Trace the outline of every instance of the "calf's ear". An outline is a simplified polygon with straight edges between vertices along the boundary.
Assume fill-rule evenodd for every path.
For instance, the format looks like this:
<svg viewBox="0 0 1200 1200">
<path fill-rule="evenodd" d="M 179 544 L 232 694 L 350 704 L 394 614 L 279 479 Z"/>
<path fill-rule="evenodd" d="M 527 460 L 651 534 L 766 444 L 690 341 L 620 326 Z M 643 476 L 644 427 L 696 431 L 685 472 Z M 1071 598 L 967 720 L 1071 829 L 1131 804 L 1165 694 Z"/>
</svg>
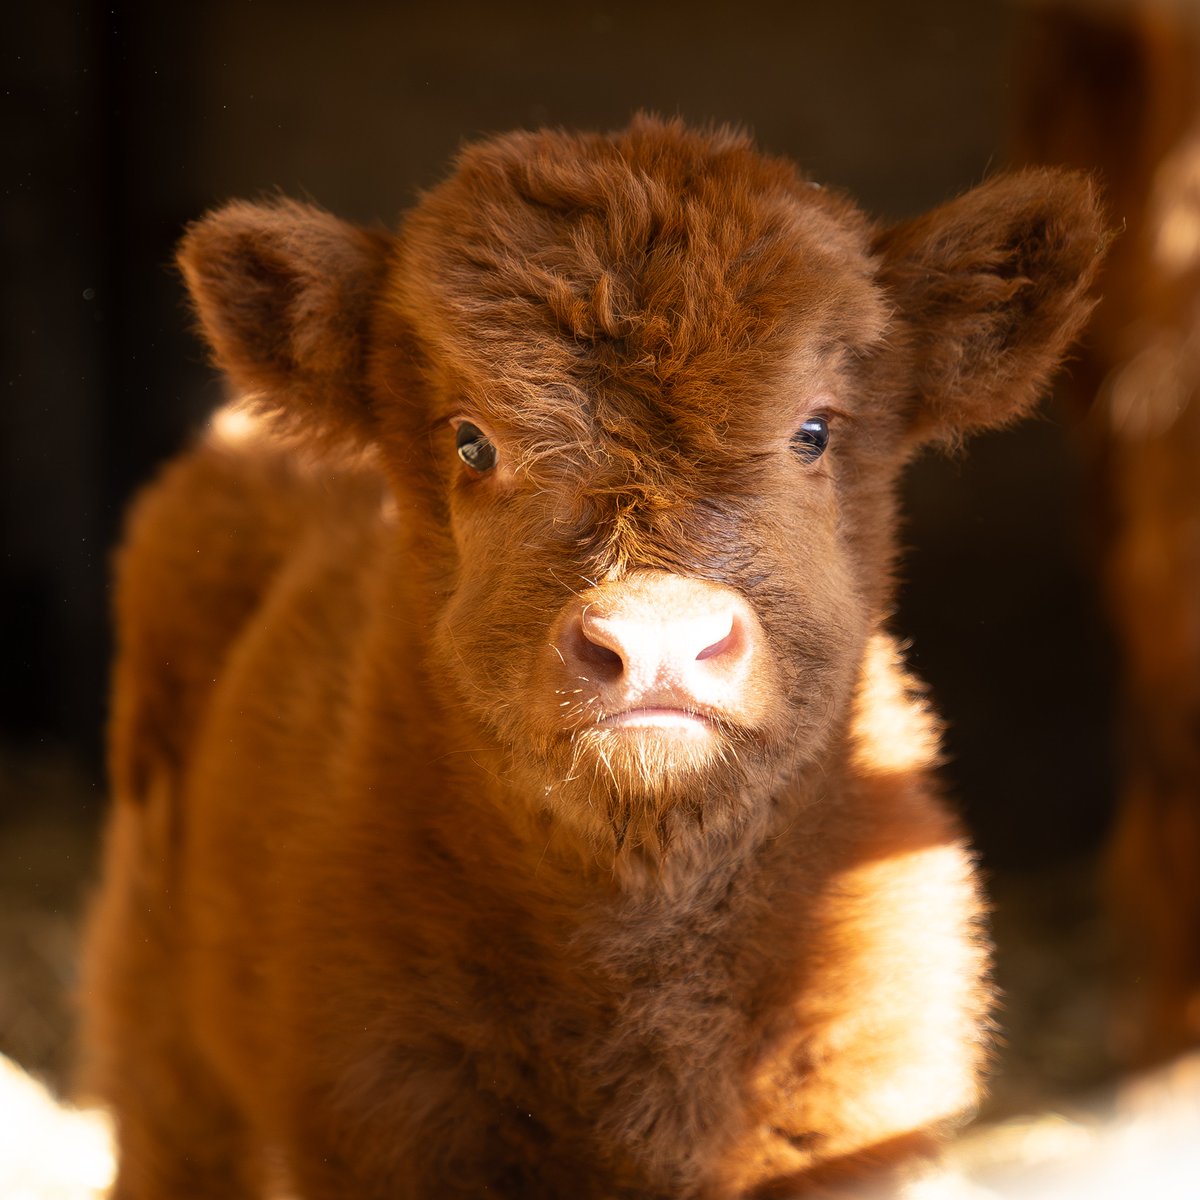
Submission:
<svg viewBox="0 0 1200 1200">
<path fill-rule="evenodd" d="M 365 441 L 372 436 L 373 422 L 365 380 L 372 313 L 386 274 L 391 241 L 387 234 L 360 229 L 312 206 L 283 200 L 264 204 L 236 202 L 207 215 L 189 228 L 176 254 L 203 330 L 216 359 L 246 403 L 269 414 L 287 431 L 311 441 Z"/>
<path fill-rule="evenodd" d="M 1095 186 L 1086 175 L 1061 170 L 1033 169 L 999 176 L 923 216 L 882 231 L 874 246 L 881 259 L 880 276 L 896 309 L 897 325 L 909 347 L 913 364 L 910 437 L 953 443 L 973 431 L 1003 424 L 1030 410 L 1095 303 L 1090 290 L 1108 240 Z"/>
</svg>

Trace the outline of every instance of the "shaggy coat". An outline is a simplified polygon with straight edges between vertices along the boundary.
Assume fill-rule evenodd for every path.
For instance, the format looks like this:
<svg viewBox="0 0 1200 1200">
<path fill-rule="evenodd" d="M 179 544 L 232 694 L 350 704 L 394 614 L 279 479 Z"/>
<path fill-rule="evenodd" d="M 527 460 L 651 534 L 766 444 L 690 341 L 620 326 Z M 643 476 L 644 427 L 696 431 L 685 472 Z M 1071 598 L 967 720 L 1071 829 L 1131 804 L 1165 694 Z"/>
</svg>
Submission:
<svg viewBox="0 0 1200 1200">
<path fill-rule="evenodd" d="M 883 626 L 892 601 L 898 473 L 919 446 L 1008 421 L 1029 409 L 1085 316 L 1103 231 L 1087 179 L 1049 170 L 999 177 L 920 219 L 886 229 L 736 134 L 641 118 L 612 136 L 522 132 L 473 145 L 392 234 L 357 229 L 304 204 L 231 204 L 190 228 L 179 257 L 204 333 L 239 400 L 138 502 L 120 560 L 112 770 L 115 793 L 104 883 L 91 919 L 84 992 L 89 1076 L 118 1119 L 120 1200 L 246 1199 L 282 1187 L 305 1200 L 448 1200 L 486 1195 L 526 1200 L 709 1200 L 828 1195 L 850 1182 L 891 1179 L 975 1100 L 988 995 L 971 859 L 930 778 L 937 731 Z"/>
</svg>

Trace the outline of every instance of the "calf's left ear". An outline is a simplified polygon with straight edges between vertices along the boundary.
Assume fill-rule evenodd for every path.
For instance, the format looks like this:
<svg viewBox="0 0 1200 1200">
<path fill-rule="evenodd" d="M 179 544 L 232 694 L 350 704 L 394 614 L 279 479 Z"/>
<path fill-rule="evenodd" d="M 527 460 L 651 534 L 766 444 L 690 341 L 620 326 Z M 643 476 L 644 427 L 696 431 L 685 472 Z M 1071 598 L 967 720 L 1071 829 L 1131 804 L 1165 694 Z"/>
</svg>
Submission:
<svg viewBox="0 0 1200 1200">
<path fill-rule="evenodd" d="M 881 260 L 880 277 L 896 309 L 897 333 L 909 346 L 912 365 L 910 436 L 917 441 L 955 442 L 968 433 L 1005 423 L 1030 410 L 1094 305 L 1091 288 L 1108 239 L 1095 186 L 1086 175 L 1062 170 L 1034 169 L 1001 175 L 923 216 L 882 231 L 874 247 Z"/>
<path fill-rule="evenodd" d="M 278 426 L 311 442 L 367 441 L 373 434 L 373 421 L 366 386 L 366 365 L 373 315 L 387 272 L 391 240 L 387 234 L 352 226 L 313 206 L 285 200 L 268 203 L 235 202 L 208 214 L 189 228 L 176 254 L 213 357 L 245 401 L 270 414 Z"/>
</svg>

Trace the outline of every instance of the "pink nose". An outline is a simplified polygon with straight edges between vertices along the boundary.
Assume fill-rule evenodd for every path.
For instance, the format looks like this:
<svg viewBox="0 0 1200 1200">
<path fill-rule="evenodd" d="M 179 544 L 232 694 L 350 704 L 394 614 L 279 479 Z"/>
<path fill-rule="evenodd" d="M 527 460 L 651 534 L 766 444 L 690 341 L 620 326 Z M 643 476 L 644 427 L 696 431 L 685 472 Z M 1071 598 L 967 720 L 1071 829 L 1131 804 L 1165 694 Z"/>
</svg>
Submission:
<svg viewBox="0 0 1200 1200">
<path fill-rule="evenodd" d="M 747 601 L 738 592 L 718 584 L 656 571 L 643 571 L 616 582 L 601 585 L 571 603 L 560 619 L 556 646 L 569 679 L 583 682 L 608 713 L 664 709 L 698 710 L 737 715 L 747 707 L 747 692 L 762 650 L 762 631 Z"/>
</svg>

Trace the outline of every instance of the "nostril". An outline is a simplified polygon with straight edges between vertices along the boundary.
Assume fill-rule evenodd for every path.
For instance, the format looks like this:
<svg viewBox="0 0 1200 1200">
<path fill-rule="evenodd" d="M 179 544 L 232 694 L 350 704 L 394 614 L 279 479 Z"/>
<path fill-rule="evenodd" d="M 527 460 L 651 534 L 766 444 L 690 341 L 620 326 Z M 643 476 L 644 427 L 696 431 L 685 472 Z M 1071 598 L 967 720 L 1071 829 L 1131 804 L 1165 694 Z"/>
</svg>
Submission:
<svg viewBox="0 0 1200 1200">
<path fill-rule="evenodd" d="M 741 640 L 737 622 L 731 615 L 729 631 L 717 641 L 707 646 L 696 655 L 696 661 L 702 661 L 722 656 L 736 651 Z"/>
<path fill-rule="evenodd" d="M 591 641 L 585 637 L 583 659 L 591 663 L 613 669 L 619 673 L 623 668 L 623 661 L 620 655 L 611 649 Z"/>
<path fill-rule="evenodd" d="M 729 649 L 733 638 L 732 631 L 724 637 L 724 638 L 700 651 L 696 656 L 696 661 L 701 661 L 722 655 Z"/>
<path fill-rule="evenodd" d="M 588 629 L 587 613 L 571 625 L 564 639 L 565 648 L 578 666 L 590 671 L 600 679 L 615 679 L 623 673 L 625 665 L 621 654 L 612 646 L 603 644 L 604 633 L 598 628 Z"/>
</svg>

